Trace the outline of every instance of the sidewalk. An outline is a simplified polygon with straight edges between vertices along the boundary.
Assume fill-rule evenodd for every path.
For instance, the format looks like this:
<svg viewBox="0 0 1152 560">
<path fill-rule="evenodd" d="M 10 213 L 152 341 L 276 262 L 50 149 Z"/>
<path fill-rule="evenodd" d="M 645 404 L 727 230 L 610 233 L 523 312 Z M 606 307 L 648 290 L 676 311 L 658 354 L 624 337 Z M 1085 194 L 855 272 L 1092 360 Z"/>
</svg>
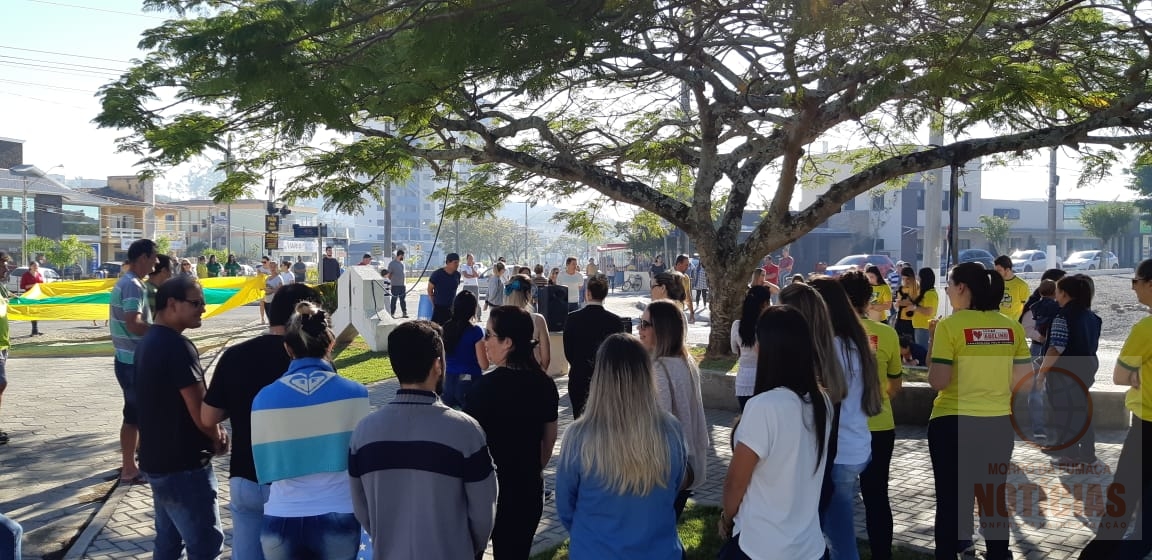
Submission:
<svg viewBox="0 0 1152 560">
<path fill-rule="evenodd" d="M 25 558 L 38 558 L 68 542 L 99 508 L 96 522 L 89 529 L 90 542 L 69 552 L 68 558 L 117 559 L 150 557 L 152 530 L 150 494 L 147 484 L 116 489 L 102 509 L 98 502 L 116 477 L 120 396 L 107 358 L 39 359 L 14 358 L 7 364 L 11 384 L 5 396 L 0 423 L 11 435 L 12 443 L 0 447 L 0 509 L 25 526 Z M 890 496 L 894 514 L 896 542 L 905 546 L 931 548 L 934 492 L 924 427 L 900 427 L 892 468 Z M 1016 514 L 1020 527 L 1013 534 L 1013 548 L 1019 558 L 1073 558 L 1091 536 L 1083 526 L 1040 528 L 1023 524 L 1028 520 Z M 1093 484 L 1106 484 L 1112 475 L 1018 474 L 1008 477 L 1014 484 L 1037 484 L 1043 489 L 1046 511 L 1084 503 L 1070 494 Z M 695 495 L 698 502 L 718 505 L 730 446 L 731 412 L 708 411 L 712 440 L 707 484 Z M 566 536 L 556 517 L 554 503 L 548 503 L 537 534 L 537 550 L 560 543 Z M 1023 470 L 1031 466 L 1047 465 L 1047 458 L 1028 444 L 1018 441 L 1012 462 Z M 1115 466 L 1123 433 L 1107 432 L 1098 435 L 1100 459 Z M 394 380 L 370 386 L 371 401 L 375 407 L 390 400 L 398 386 Z M 216 462 L 221 481 L 221 511 L 226 527 L 231 527 L 227 508 L 226 459 Z M 566 380 L 561 377 L 561 435 L 572 418 L 566 396 Z M 862 509 L 857 514 L 857 530 L 864 538 Z M 554 463 L 548 469 L 549 480 L 554 473 Z"/>
</svg>

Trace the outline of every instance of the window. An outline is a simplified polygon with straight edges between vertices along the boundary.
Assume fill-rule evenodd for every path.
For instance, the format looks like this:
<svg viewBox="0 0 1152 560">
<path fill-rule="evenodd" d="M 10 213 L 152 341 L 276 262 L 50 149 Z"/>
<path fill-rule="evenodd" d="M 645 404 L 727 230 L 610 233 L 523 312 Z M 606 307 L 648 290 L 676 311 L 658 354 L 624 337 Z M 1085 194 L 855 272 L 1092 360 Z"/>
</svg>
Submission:
<svg viewBox="0 0 1152 560">
<path fill-rule="evenodd" d="M 872 195 L 871 206 L 872 211 L 881 211 L 885 209 L 886 205 L 886 198 L 884 194 Z"/>
<path fill-rule="evenodd" d="M 856 208 L 856 202 L 855 198 L 851 198 L 845 203 L 843 207 L 843 211 L 854 211 Z"/>
<path fill-rule="evenodd" d="M 957 242 L 958 250 L 964 250 L 971 249 L 971 239 L 959 239 Z"/>
<path fill-rule="evenodd" d="M 1020 210 L 1017 208 L 995 208 L 993 211 L 993 215 L 999 217 L 1011 220 L 1020 220 Z"/>
<path fill-rule="evenodd" d="M 199 225 L 195 225 L 195 224 L 191 226 L 191 232 L 194 233 L 198 233 L 199 231 Z"/>
<path fill-rule="evenodd" d="M 877 238 L 875 241 L 875 250 L 879 251 L 885 249 L 884 241 L 886 241 L 882 238 Z"/>
<path fill-rule="evenodd" d="M 166 215 L 165 216 L 165 221 L 172 222 L 174 222 L 176 217 L 174 214 L 168 214 Z"/>
<path fill-rule="evenodd" d="M 960 209 L 962 212 L 966 211 L 970 211 L 970 205 L 971 197 L 969 192 L 960 192 Z M 945 192 L 941 205 L 942 211 L 946 212 L 950 210 L 950 204 L 951 196 L 949 192 Z"/>
</svg>

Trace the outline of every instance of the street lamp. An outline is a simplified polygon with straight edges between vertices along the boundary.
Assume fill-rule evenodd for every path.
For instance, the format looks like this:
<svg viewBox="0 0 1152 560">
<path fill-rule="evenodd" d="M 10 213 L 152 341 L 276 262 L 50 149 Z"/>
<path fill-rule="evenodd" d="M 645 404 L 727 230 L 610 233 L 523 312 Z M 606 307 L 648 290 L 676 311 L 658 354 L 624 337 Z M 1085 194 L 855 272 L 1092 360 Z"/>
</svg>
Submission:
<svg viewBox="0 0 1152 560">
<path fill-rule="evenodd" d="M 8 171 L 13 175 L 22 177 L 23 181 L 23 186 L 22 209 L 21 215 L 22 219 L 22 234 L 21 257 L 21 261 L 28 261 L 26 247 L 28 239 L 28 219 L 27 214 L 29 177 L 40 179 L 47 177 L 46 173 L 35 166 L 30 164 L 13 165 Z"/>
</svg>

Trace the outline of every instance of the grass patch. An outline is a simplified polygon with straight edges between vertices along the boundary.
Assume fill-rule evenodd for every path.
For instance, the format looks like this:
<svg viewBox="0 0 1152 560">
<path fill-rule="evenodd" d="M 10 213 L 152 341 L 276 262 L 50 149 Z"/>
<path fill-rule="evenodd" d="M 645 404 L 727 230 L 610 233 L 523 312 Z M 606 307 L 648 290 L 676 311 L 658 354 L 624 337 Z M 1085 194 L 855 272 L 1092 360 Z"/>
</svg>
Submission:
<svg viewBox="0 0 1152 560">
<path fill-rule="evenodd" d="M 715 359 L 708 359 L 704 357 L 708 348 L 701 346 L 691 346 L 689 349 L 691 354 L 697 361 L 700 368 L 706 370 L 735 373 L 737 369 L 737 358 L 734 356 Z"/>
<path fill-rule="evenodd" d="M 686 558 L 690 560 L 715 560 L 723 543 L 716 530 L 721 508 L 710 506 L 690 505 L 685 510 L 678 527 L 678 532 L 685 551 Z M 567 541 L 559 546 L 532 556 L 531 560 L 565 560 L 569 559 Z M 927 560 L 933 557 L 930 555 L 897 547 L 893 549 L 893 560 Z M 862 560 L 870 560 L 870 550 L 866 541 L 860 541 L 859 546 Z"/>
<path fill-rule="evenodd" d="M 342 376 L 356 381 L 366 385 L 395 377 L 395 374 L 385 352 L 372 352 L 361 336 L 357 336 L 353 341 L 345 345 L 338 345 L 333 352 L 333 363 L 336 369 Z"/>
</svg>

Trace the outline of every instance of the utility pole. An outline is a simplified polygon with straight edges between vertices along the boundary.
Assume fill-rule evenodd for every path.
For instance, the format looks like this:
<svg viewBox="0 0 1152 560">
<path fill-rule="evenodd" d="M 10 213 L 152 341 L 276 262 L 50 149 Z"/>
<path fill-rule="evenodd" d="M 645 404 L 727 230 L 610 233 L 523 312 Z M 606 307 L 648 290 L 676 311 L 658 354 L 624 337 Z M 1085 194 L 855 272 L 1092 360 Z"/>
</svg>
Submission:
<svg viewBox="0 0 1152 560">
<path fill-rule="evenodd" d="M 924 186 L 924 223 L 922 257 L 923 261 L 922 266 L 935 269 L 941 264 L 935 260 L 940 257 L 941 219 L 942 193 L 944 180 L 943 169 L 939 168 L 933 171 Z M 942 115 L 933 115 L 930 126 L 929 145 L 935 147 L 942 146 L 944 141 L 943 120 Z M 946 271 L 941 271 L 942 278 Z"/>
<path fill-rule="evenodd" d="M 384 204 L 384 250 L 388 255 L 389 260 L 394 257 L 392 250 L 392 219 L 391 196 L 391 183 L 387 183 L 383 186 Z"/>
<path fill-rule="evenodd" d="M 950 257 L 949 264 L 954 265 L 959 263 L 958 252 L 958 227 L 959 205 L 960 196 L 959 189 L 959 177 L 961 166 L 953 162 L 950 168 L 950 186 L 949 195 L 950 199 L 949 212 L 949 222 L 950 224 L 948 229 L 950 236 L 948 241 Z"/>
<path fill-rule="evenodd" d="M 225 153 L 226 157 L 226 176 L 229 178 L 234 171 L 234 163 L 232 157 L 232 137 L 230 134 L 227 139 L 226 149 Z M 231 201 L 227 205 L 227 226 L 226 233 L 227 253 L 232 255 L 231 234 L 232 230 Z"/>
<path fill-rule="evenodd" d="M 1053 146 L 1050 150 L 1049 175 L 1048 202 L 1048 243 L 1051 245 L 1057 245 L 1057 187 L 1059 183 L 1059 177 L 1057 173 L 1057 148 Z"/>
</svg>

